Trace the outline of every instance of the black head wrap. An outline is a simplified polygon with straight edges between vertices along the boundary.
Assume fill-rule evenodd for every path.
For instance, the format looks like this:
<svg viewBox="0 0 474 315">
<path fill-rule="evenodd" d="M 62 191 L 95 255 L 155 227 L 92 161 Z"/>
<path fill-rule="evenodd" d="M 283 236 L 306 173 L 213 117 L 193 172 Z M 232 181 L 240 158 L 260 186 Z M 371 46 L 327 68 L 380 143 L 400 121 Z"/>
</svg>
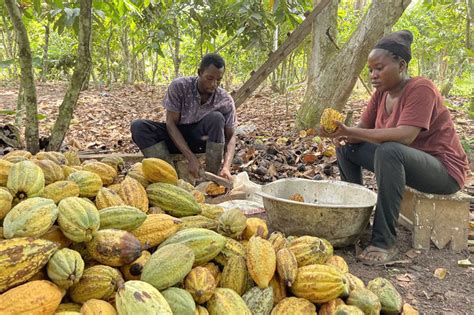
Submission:
<svg viewBox="0 0 474 315">
<path fill-rule="evenodd" d="M 405 60 L 408 64 L 411 59 L 411 44 L 413 40 L 413 35 L 410 31 L 406 30 L 401 30 L 403 31 L 398 31 L 387 35 L 378 41 L 374 48 L 375 49 L 383 49 L 389 51 L 396 56 L 398 56 Z"/>
</svg>

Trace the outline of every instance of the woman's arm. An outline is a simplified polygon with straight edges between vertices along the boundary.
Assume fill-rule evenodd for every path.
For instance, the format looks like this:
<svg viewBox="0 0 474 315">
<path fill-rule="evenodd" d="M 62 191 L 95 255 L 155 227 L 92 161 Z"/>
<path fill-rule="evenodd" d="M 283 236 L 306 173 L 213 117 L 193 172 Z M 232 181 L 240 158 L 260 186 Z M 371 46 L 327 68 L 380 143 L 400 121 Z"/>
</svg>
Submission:
<svg viewBox="0 0 474 315">
<path fill-rule="evenodd" d="M 350 139 L 354 138 L 361 141 L 365 141 L 375 143 L 393 142 L 397 142 L 402 144 L 409 145 L 414 141 L 420 132 L 421 128 L 412 126 L 405 125 L 401 125 L 397 127 L 393 128 L 369 129 L 357 127 L 348 127 L 341 123 L 337 123 L 338 127 L 336 131 L 330 137 L 347 137 Z"/>
</svg>

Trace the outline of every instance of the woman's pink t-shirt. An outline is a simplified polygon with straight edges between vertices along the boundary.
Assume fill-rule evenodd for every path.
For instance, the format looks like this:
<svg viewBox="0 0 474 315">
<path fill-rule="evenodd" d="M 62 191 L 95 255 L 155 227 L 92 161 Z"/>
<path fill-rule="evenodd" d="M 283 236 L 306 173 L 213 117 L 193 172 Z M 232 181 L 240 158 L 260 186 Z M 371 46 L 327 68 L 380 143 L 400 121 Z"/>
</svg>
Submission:
<svg viewBox="0 0 474 315">
<path fill-rule="evenodd" d="M 393 128 L 404 125 L 420 127 L 421 130 L 416 139 L 408 146 L 426 152 L 440 160 L 446 168 L 448 172 L 458 183 L 460 187 L 464 187 L 468 169 L 467 157 L 463 149 L 448 110 L 443 104 L 443 98 L 433 83 L 428 79 L 421 77 L 411 78 L 404 88 L 398 102 L 393 108 L 391 114 L 386 113 L 385 104 L 387 93 L 376 91 L 373 95 L 361 118 L 364 125 L 370 128 Z"/>
</svg>

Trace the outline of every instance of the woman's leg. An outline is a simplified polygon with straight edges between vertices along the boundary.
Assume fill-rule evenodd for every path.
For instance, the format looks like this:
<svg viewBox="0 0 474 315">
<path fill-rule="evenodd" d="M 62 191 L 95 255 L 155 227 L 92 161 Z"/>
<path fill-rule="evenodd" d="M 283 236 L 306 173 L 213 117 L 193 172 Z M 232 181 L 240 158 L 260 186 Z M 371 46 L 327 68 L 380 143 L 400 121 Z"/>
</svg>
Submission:
<svg viewBox="0 0 474 315">
<path fill-rule="evenodd" d="M 364 259 L 379 260 L 383 260 L 390 254 L 389 250 L 393 248 L 396 241 L 396 232 L 395 227 L 398 220 L 400 205 L 405 186 L 407 185 L 425 193 L 448 194 L 458 191 L 459 187 L 456 181 L 450 176 L 442 163 L 434 157 L 422 151 L 414 149 L 402 144 L 394 142 L 388 142 L 379 145 L 375 153 L 374 165 L 378 189 L 378 195 L 372 234 L 372 249 L 382 249 L 382 251 L 375 251 L 372 253 L 366 253 Z"/>
<path fill-rule="evenodd" d="M 378 146 L 379 145 L 367 142 L 360 142 L 362 143 L 348 144 L 342 147 L 338 147 L 336 151 L 338 164 L 342 181 L 359 184 L 363 184 L 362 175 L 362 167 L 372 172 L 374 169 L 374 158 L 375 152 Z"/>
</svg>

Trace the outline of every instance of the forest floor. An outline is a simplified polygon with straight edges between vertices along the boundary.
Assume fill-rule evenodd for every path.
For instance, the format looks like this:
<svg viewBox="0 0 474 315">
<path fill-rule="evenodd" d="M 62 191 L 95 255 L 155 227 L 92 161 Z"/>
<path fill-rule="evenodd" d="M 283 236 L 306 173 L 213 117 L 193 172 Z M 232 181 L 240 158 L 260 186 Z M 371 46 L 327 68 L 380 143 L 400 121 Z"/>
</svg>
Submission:
<svg viewBox="0 0 474 315">
<path fill-rule="evenodd" d="M 304 92 L 300 90 L 284 95 L 279 95 L 264 89 L 258 91 L 237 110 L 239 122 L 237 147 L 234 172 L 247 171 L 254 182 L 263 183 L 286 177 L 299 177 L 311 179 L 339 179 L 335 156 L 331 153 L 333 144 L 317 137 L 314 130 L 295 131 L 295 114 Z M 472 252 L 468 250 L 458 253 L 445 249 L 440 250 L 433 247 L 430 251 L 416 251 L 411 248 L 411 232 L 400 226 L 398 230 L 399 263 L 378 267 L 368 267 L 355 260 L 355 247 L 336 250 L 347 261 L 351 272 L 367 282 L 377 276 L 383 276 L 392 281 L 407 302 L 424 314 L 473 314 L 474 296 L 474 267 L 460 267 L 457 261 L 470 258 Z M 139 151 L 131 140 L 129 127 L 132 120 L 142 118 L 162 121 L 164 114 L 162 102 L 166 86 L 155 86 L 135 85 L 110 89 L 92 89 L 82 92 L 68 133 L 64 142 L 66 148 L 78 150 L 82 153 L 133 153 Z M 37 85 L 38 101 L 38 112 L 47 116 L 40 121 L 40 136 L 48 136 L 56 118 L 66 87 L 65 83 L 41 84 Z M 449 97 L 451 113 L 461 139 L 474 139 L 474 120 L 468 118 L 461 105 L 469 100 L 461 98 Z M 0 110 L 15 109 L 17 90 L 16 86 L 1 86 L 0 91 Z M 353 121 L 357 121 L 368 98 L 366 94 L 356 99 L 351 99 L 345 108 L 353 111 Z M 365 173 L 365 185 L 371 189 L 375 189 L 375 181 L 372 174 Z M 14 116 L 0 115 L 0 126 L 13 122 Z M 443 280 L 436 277 L 435 270 L 439 268 L 445 268 L 448 272 Z M 361 244 L 366 244 L 371 234 L 368 230 L 361 239 Z M 474 170 L 474 148 L 470 149 L 471 170 Z M 467 181 L 474 184 L 472 174 Z M 474 189 L 465 190 L 474 194 Z"/>
</svg>

